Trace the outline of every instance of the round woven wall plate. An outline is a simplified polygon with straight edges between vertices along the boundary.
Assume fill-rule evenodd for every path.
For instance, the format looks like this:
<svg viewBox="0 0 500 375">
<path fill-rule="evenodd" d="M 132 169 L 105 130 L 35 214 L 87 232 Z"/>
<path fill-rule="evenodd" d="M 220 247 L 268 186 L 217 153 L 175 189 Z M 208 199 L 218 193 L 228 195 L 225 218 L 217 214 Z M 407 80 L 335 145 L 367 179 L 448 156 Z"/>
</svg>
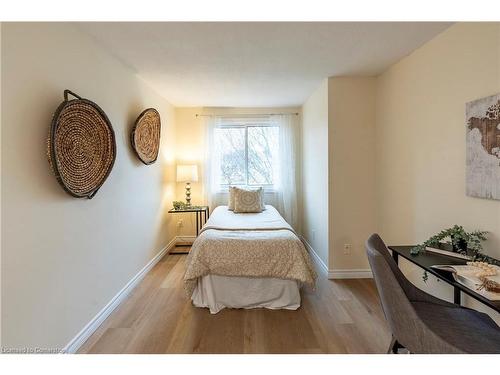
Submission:
<svg viewBox="0 0 500 375">
<path fill-rule="evenodd" d="M 153 108 L 148 108 L 139 115 L 136 121 L 131 134 L 131 141 L 132 147 L 139 158 L 144 164 L 148 165 L 154 163 L 157 159 L 159 152 L 161 127 L 160 116 L 157 110 Z"/>
<path fill-rule="evenodd" d="M 111 172 L 116 156 L 116 145 L 114 132 L 111 123 L 102 109 L 96 104 L 75 94 L 68 90 L 64 90 L 64 100 L 59 106 L 54 114 L 49 134 L 47 149 L 49 162 L 60 185 L 71 195 L 78 198 L 93 198 Z M 78 99 L 68 100 L 69 94 Z"/>
</svg>

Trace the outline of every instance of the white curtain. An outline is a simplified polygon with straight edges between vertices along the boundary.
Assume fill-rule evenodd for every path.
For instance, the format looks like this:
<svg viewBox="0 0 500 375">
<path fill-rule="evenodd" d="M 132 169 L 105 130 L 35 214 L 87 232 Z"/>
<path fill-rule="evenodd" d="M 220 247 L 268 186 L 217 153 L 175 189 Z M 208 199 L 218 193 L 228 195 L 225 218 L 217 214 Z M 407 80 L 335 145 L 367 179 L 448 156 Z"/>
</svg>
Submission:
<svg viewBox="0 0 500 375">
<path fill-rule="evenodd" d="M 211 116 L 203 116 L 205 135 L 205 151 L 204 172 L 203 181 L 205 201 L 210 208 L 212 210 L 218 206 L 227 204 L 227 193 L 222 192 L 219 185 L 220 177 L 220 153 L 216 151 L 215 138 L 215 128 L 219 125 L 221 120 L 219 117 Z"/>
<path fill-rule="evenodd" d="M 298 173 L 298 169 L 297 165 L 298 161 L 298 116 L 294 114 L 284 114 L 280 115 L 275 115 L 271 116 L 271 121 L 279 126 L 279 174 L 276 189 L 278 194 L 277 199 L 277 208 L 285 219 L 294 229 L 299 230 L 298 225 L 298 204 L 297 197 Z"/>
<path fill-rule="evenodd" d="M 283 114 L 267 117 L 270 123 L 279 127 L 279 164 L 277 180 L 273 190 L 265 190 L 264 197 L 266 203 L 274 206 L 294 229 L 298 230 L 298 209 L 297 196 L 298 174 L 297 160 L 298 154 L 298 116 L 294 114 Z M 228 191 L 222 191 L 219 185 L 220 177 L 220 156 L 215 143 L 215 128 L 227 119 L 214 116 L 203 117 L 205 132 L 204 194 L 205 199 L 211 210 L 220 205 L 228 205 Z"/>
</svg>

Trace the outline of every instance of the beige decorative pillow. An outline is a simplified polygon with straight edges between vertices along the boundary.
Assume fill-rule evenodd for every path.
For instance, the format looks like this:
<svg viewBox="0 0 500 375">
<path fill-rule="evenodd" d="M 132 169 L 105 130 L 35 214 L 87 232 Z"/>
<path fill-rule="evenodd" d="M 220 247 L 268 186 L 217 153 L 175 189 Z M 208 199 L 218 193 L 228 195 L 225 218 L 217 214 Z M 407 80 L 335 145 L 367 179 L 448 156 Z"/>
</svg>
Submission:
<svg viewBox="0 0 500 375">
<path fill-rule="evenodd" d="M 228 209 L 229 210 L 234 211 L 235 203 L 235 189 L 237 189 L 236 187 L 230 186 L 229 189 Z"/>
<path fill-rule="evenodd" d="M 262 212 L 263 208 L 263 191 L 262 187 L 255 190 L 248 190 L 237 188 L 234 189 L 234 200 L 235 204 L 234 207 L 234 211 L 238 213 L 251 213 Z"/>
</svg>

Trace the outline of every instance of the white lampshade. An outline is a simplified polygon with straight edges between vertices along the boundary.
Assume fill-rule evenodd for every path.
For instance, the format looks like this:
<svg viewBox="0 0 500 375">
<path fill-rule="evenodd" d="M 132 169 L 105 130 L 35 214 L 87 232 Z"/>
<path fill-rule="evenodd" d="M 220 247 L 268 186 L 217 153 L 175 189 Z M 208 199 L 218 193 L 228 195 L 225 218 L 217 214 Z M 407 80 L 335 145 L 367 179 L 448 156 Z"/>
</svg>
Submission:
<svg viewBox="0 0 500 375">
<path fill-rule="evenodd" d="M 177 177 L 176 181 L 179 182 L 197 182 L 198 180 L 198 170 L 197 165 L 177 165 Z"/>
</svg>

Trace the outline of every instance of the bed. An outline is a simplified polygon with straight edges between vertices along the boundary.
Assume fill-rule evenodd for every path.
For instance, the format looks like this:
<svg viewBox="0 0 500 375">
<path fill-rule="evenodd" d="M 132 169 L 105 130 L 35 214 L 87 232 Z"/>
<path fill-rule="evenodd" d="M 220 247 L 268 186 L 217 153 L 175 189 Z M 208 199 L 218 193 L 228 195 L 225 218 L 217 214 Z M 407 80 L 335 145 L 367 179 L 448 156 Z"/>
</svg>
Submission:
<svg viewBox="0 0 500 375">
<path fill-rule="evenodd" d="M 184 280 L 185 290 L 195 306 L 208 308 L 214 314 L 225 308 L 260 308 L 296 310 L 300 305 L 300 287 L 305 284 L 314 287 L 316 275 L 310 256 L 299 237 L 273 206 L 267 205 L 262 213 L 236 213 L 229 211 L 227 206 L 220 206 L 215 209 L 193 244 L 186 261 L 187 265 Z"/>
</svg>

